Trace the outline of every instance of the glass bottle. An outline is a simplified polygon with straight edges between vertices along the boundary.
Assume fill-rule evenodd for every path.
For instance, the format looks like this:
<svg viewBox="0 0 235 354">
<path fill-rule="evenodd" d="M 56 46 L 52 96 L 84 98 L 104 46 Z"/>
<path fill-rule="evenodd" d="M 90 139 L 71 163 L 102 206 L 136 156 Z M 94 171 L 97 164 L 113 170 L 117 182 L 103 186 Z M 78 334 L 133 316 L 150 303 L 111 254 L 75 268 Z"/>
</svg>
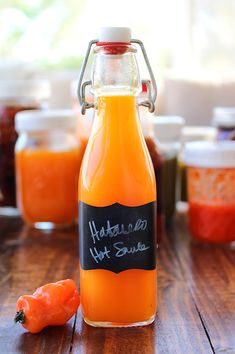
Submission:
<svg viewBox="0 0 235 354">
<path fill-rule="evenodd" d="M 180 149 L 181 143 L 180 141 L 181 137 L 181 131 L 185 120 L 181 117 L 175 116 L 158 116 L 153 118 L 154 133 L 155 137 L 160 143 L 160 151 L 163 157 L 163 165 L 162 169 L 163 181 L 163 207 L 165 218 L 165 222 L 167 227 L 171 225 L 175 213 L 176 197 L 177 175 L 177 157 Z"/>
<path fill-rule="evenodd" d="M 164 161 L 163 156 L 161 152 L 160 144 L 154 135 L 154 120 L 152 115 L 147 111 L 145 107 L 140 107 L 139 110 L 140 119 L 142 130 L 148 150 L 153 164 L 155 175 L 157 187 L 157 208 L 156 212 L 157 234 L 157 241 L 159 245 L 162 237 L 163 228 L 164 224 L 163 199 L 163 167 Z M 147 94 L 147 87 L 144 83 L 142 86 L 142 91 L 141 98 L 144 99 Z"/>
<path fill-rule="evenodd" d="M 141 129 L 140 122 L 138 118 L 136 97 L 140 91 L 140 82 L 138 68 L 135 56 L 136 50 L 131 44 L 130 30 L 126 28 L 103 28 L 100 34 L 99 40 L 95 41 L 93 73 L 92 78 L 92 90 L 95 96 L 96 106 L 95 118 L 81 168 L 79 184 L 79 222 L 80 244 L 80 282 L 81 300 L 84 319 L 87 323 L 94 326 L 109 327 L 146 325 L 154 321 L 156 310 L 156 242 L 155 224 L 156 186 L 153 166 Z"/>
</svg>

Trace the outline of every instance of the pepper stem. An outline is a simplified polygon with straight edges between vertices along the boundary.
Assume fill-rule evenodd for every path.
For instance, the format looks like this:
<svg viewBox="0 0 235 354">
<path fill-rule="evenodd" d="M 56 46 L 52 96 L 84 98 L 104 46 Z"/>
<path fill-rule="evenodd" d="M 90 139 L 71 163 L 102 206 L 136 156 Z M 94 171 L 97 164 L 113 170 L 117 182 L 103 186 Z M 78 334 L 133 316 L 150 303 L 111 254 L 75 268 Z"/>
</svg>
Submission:
<svg viewBox="0 0 235 354">
<path fill-rule="evenodd" d="M 19 323 L 24 324 L 25 322 L 25 315 L 23 311 L 24 310 L 19 310 L 16 314 L 14 320 L 15 323 Z"/>
</svg>

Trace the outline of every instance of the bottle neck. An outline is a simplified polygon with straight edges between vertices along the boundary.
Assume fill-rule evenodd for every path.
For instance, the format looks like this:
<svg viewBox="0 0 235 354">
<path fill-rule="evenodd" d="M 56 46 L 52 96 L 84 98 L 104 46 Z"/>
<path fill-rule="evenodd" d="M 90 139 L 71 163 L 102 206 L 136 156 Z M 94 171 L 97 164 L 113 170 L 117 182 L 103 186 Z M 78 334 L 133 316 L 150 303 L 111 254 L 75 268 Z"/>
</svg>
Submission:
<svg viewBox="0 0 235 354">
<path fill-rule="evenodd" d="M 121 144 L 128 145 L 128 141 L 133 131 L 141 139 L 142 134 L 139 121 L 136 98 L 139 93 L 141 88 L 138 67 L 135 55 L 136 49 L 129 44 L 114 46 L 110 49 L 110 44 L 96 47 L 95 52 L 95 57 L 93 69 L 92 83 L 92 87 L 96 103 L 96 111 L 94 123 L 92 131 L 95 136 L 98 131 L 102 130 L 107 141 L 117 146 Z"/>
<path fill-rule="evenodd" d="M 135 54 L 136 50 L 134 47 L 128 44 L 118 45 L 112 45 L 110 50 L 110 44 L 95 47 L 95 57 L 92 75 L 92 92 L 96 97 L 103 96 L 110 96 L 137 95 L 140 91 L 140 79 L 138 67 Z"/>
</svg>

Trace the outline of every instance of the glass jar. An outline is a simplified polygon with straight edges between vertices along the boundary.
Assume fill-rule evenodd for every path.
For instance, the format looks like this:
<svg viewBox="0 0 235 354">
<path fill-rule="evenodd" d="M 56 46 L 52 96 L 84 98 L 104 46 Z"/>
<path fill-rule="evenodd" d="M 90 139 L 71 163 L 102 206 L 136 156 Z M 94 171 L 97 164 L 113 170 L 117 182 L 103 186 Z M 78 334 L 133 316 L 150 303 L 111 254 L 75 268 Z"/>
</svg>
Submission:
<svg viewBox="0 0 235 354">
<path fill-rule="evenodd" d="M 69 110 L 46 110 L 44 111 L 37 110 L 33 111 L 24 111 L 16 114 L 16 129 L 19 134 L 15 149 L 16 161 L 17 199 L 19 209 L 25 222 L 38 228 L 44 229 L 65 226 L 72 224 L 77 218 L 77 190 L 78 178 L 82 155 L 78 141 L 75 136 L 76 124 L 76 118 L 73 111 Z"/>
<path fill-rule="evenodd" d="M 182 130 L 181 141 L 182 143 L 181 148 L 178 159 L 178 177 L 177 184 L 178 182 L 177 189 L 177 201 L 183 202 L 187 202 L 187 184 L 186 171 L 186 167 L 183 161 L 182 154 L 184 147 L 187 142 L 200 141 L 214 141 L 216 138 L 216 130 L 214 127 L 206 126 L 185 126 Z"/>
<path fill-rule="evenodd" d="M 197 240 L 209 243 L 230 243 L 235 241 L 235 142 L 193 142 L 186 144 L 184 152 L 184 160 L 187 166 L 188 195 L 189 203 L 189 225 L 191 233 Z"/>
<path fill-rule="evenodd" d="M 140 119 L 142 130 L 148 150 L 153 164 L 156 179 L 157 191 L 157 209 L 156 213 L 157 229 L 157 242 L 160 243 L 162 236 L 162 231 L 164 223 L 163 200 L 163 157 L 160 150 L 159 143 L 154 137 L 153 120 L 153 116 L 147 111 L 146 107 L 139 107 L 139 111 Z M 143 100 L 146 98 L 142 95 L 141 99 Z M 143 86 L 142 89 L 143 91 Z"/>
<path fill-rule="evenodd" d="M 168 226 L 171 222 L 175 211 L 176 197 L 177 166 L 177 158 L 181 145 L 181 131 L 185 120 L 181 117 L 175 116 L 159 116 L 153 118 L 154 135 L 156 140 L 157 138 L 160 143 L 160 150 L 163 157 L 162 175 L 163 185 L 163 208 L 165 216 L 166 225 Z"/>
<path fill-rule="evenodd" d="M 19 80 L 17 81 L 1 81 L 0 84 L 0 214 L 9 215 L 15 215 L 16 211 L 15 172 L 14 150 L 17 137 L 17 133 L 15 129 L 15 116 L 17 112 L 24 110 L 40 108 L 44 104 L 50 93 L 49 84 L 47 81 L 41 81 Z"/>
<path fill-rule="evenodd" d="M 217 140 L 235 140 L 235 107 L 215 107 L 213 111 L 213 124 L 217 129 Z"/>
</svg>

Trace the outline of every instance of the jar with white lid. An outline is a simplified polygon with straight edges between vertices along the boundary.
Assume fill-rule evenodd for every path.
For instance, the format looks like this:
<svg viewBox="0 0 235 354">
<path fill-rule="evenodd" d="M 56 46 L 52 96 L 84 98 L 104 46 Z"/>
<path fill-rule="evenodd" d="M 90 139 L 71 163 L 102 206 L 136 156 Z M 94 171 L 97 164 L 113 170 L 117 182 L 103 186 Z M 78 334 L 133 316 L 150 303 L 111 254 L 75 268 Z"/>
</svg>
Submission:
<svg viewBox="0 0 235 354">
<path fill-rule="evenodd" d="M 181 141 L 182 143 L 178 161 L 178 179 L 177 194 L 178 192 L 177 199 L 178 201 L 187 202 L 187 186 L 186 171 L 186 167 L 184 163 L 182 158 L 182 154 L 185 144 L 189 142 L 198 141 L 215 141 L 216 139 L 216 129 L 215 127 L 207 126 L 185 126 L 182 130 Z"/>
<path fill-rule="evenodd" d="M 160 145 L 159 145 L 163 158 L 162 178 L 163 182 L 163 207 L 165 215 L 166 224 L 169 225 L 173 217 L 175 211 L 176 197 L 177 166 L 177 160 L 179 151 L 181 147 L 181 133 L 184 123 L 184 118 L 177 116 L 158 116 L 153 118 L 154 137 L 159 141 Z"/>
<path fill-rule="evenodd" d="M 17 203 L 22 217 L 26 223 L 42 229 L 66 226 L 72 224 L 77 218 L 77 188 L 79 171 L 82 157 L 80 146 L 75 134 L 77 121 L 73 110 L 33 110 L 17 113 L 16 118 L 16 129 L 19 134 L 15 149 L 16 165 L 17 197 Z"/>
<path fill-rule="evenodd" d="M 217 140 L 235 140 L 235 107 L 215 107 L 213 111 L 213 122 L 212 120 L 213 125 L 217 128 Z"/>
<path fill-rule="evenodd" d="M 11 80 L 6 81 L 0 81 L 0 162 L 0 214 L 13 215 L 17 214 L 16 205 L 15 180 L 15 173 L 14 150 L 15 144 L 17 137 L 17 133 L 15 129 L 15 116 L 17 112 L 24 110 L 43 108 L 50 94 L 50 87 L 48 82 L 43 80 Z"/>
<path fill-rule="evenodd" d="M 188 142 L 199 141 L 214 141 L 216 137 L 216 129 L 215 127 L 207 126 L 184 126 L 182 130 L 181 140 L 183 145 Z"/>
<path fill-rule="evenodd" d="M 183 154 L 184 161 L 187 167 L 188 194 L 189 208 L 189 225 L 192 235 L 198 240 L 208 243 L 231 243 L 235 241 L 235 142 L 230 141 L 212 142 L 205 142 L 201 141 L 186 144 Z"/>
</svg>

